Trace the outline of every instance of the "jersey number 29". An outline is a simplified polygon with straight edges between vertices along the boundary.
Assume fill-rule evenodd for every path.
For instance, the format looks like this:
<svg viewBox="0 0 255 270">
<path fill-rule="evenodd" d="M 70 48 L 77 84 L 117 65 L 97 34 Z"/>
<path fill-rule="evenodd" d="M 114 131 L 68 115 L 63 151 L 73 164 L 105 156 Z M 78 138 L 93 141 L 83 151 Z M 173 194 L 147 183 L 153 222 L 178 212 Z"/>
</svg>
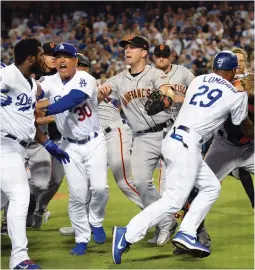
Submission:
<svg viewBox="0 0 255 270">
<path fill-rule="evenodd" d="M 189 103 L 189 104 L 193 105 L 197 105 L 197 102 L 200 107 L 209 107 L 222 97 L 222 91 L 219 89 L 213 89 L 209 91 L 209 87 L 207 85 L 203 85 L 197 89 L 202 90 L 203 90 L 202 92 L 194 94 L 191 99 Z M 208 102 L 203 101 L 201 97 L 200 100 L 198 97 L 204 96 L 207 93 L 206 98 Z"/>
<path fill-rule="evenodd" d="M 84 103 L 86 104 L 84 104 L 80 107 L 76 107 L 74 110 L 74 113 L 78 113 L 79 119 L 78 117 L 78 121 L 83 121 L 87 118 L 85 117 L 90 117 L 92 115 L 92 111 L 88 105 L 89 104 Z"/>
</svg>

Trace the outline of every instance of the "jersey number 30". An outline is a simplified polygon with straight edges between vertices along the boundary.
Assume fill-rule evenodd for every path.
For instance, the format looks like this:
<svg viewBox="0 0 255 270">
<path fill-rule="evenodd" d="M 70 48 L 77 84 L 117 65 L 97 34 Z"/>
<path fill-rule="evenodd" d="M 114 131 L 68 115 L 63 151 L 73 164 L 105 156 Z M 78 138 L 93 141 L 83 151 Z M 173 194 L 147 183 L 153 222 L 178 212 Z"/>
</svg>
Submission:
<svg viewBox="0 0 255 270">
<path fill-rule="evenodd" d="M 89 106 L 87 106 L 89 105 L 85 103 L 85 104 L 80 107 L 76 107 L 74 110 L 74 113 L 78 113 L 79 119 L 78 117 L 78 121 L 84 121 L 86 118 L 87 117 L 89 118 L 92 114 L 92 112 Z"/>
<path fill-rule="evenodd" d="M 209 107 L 222 97 L 222 91 L 219 89 L 213 89 L 209 91 L 209 87 L 205 85 L 203 85 L 197 89 L 202 90 L 203 90 L 202 92 L 194 94 L 191 99 L 189 103 L 189 104 L 193 105 L 197 105 L 197 102 L 200 107 Z M 199 97 L 203 96 L 207 93 L 206 98 L 208 102 L 203 101 L 201 97 L 199 100 Z"/>
</svg>

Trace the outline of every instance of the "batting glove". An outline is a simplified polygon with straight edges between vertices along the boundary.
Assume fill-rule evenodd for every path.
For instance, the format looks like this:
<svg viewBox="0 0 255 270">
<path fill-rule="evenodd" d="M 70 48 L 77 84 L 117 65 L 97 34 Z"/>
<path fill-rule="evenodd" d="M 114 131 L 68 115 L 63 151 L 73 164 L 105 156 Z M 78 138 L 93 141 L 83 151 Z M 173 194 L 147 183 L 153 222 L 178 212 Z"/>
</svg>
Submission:
<svg viewBox="0 0 255 270">
<path fill-rule="evenodd" d="M 43 145 L 48 152 L 53 156 L 62 164 L 64 163 L 65 164 L 70 163 L 70 159 L 69 154 L 59 148 L 52 140 L 48 140 L 44 142 Z"/>
<path fill-rule="evenodd" d="M 2 89 L 0 94 L 1 100 L 1 106 L 6 106 L 11 104 L 12 102 L 12 98 L 9 96 L 4 93 L 6 93 L 9 91 L 5 89 Z"/>
</svg>

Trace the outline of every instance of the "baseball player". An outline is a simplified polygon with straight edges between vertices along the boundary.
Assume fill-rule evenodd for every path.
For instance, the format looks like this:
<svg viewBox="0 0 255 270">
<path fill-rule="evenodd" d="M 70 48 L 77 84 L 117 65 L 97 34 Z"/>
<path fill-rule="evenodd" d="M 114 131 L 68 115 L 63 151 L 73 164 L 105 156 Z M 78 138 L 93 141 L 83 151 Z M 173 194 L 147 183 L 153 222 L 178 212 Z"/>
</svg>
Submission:
<svg viewBox="0 0 255 270">
<path fill-rule="evenodd" d="M 139 195 L 134 184 L 132 179 L 130 157 L 130 153 L 132 141 L 132 133 L 129 127 L 126 123 L 126 121 L 121 118 L 118 110 L 109 100 L 105 98 L 100 104 L 98 108 L 100 123 L 102 128 L 103 128 L 106 141 L 107 151 L 107 162 L 113 173 L 115 181 L 124 194 L 139 207 L 143 210 L 143 206 Z M 82 54 L 78 53 L 78 59 L 77 70 L 89 72 L 89 68 L 90 64 L 88 58 Z M 64 227 L 59 229 L 62 235 L 71 235 L 75 233 L 72 227 Z M 90 199 L 88 197 L 86 205 L 89 205 Z M 88 215 L 89 211 L 86 211 Z"/>
<path fill-rule="evenodd" d="M 240 126 L 236 126 L 232 124 L 229 118 L 224 125 L 218 131 L 205 158 L 205 161 L 215 174 L 221 182 L 232 171 L 237 168 L 242 168 L 252 174 L 254 174 L 254 140 L 243 140 L 243 134 L 242 130 Z M 238 59 L 238 65 L 237 74 L 234 79 L 242 78 L 244 77 L 247 55 L 241 48 L 236 48 L 231 51 L 235 53 Z M 250 120 L 251 118 L 253 121 L 254 109 L 253 105 L 254 103 L 253 97 L 249 99 L 249 105 Z M 254 191 L 253 183 L 251 186 L 254 194 Z M 252 183 L 251 176 L 248 180 Z M 254 208 L 254 201 L 252 205 Z"/>
<path fill-rule="evenodd" d="M 184 102 L 173 127 L 168 133 L 162 144 L 162 152 L 167 168 L 167 178 L 166 189 L 161 199 L 160 199 L 149 206 L 132 219 L 126 227 L 114 227 L 113 234 L 112 254 L 114 263 L 120 265 L 123 252 L 128 249 L 130 245 L 142 239 L 146 234 L 147 230 L 156 224 L 165 217 L 168 213 L 175 213 L 181 209 L 190 193 L 194 185 L 199 189 L 199 193 L 192 203 L 188 212 L 181 223 L 179 231 L 173 239 L 173 245 L 187 249 L 191 255 L 198 257 L 205 257 L 210 255 L 210 251 L 197 240 L 196 233 L 197 228 L 219 196 L 221 187 L 220 183 L 214 174 L 203 160 L 201 152 L 201 145 L 211 137 L 216 129 L 231 115 L 232 122 L 236 125 L 242 124 L 250 127 L 247 133 L 252 137 L 254 132 L 251 121 L 247 117 L 247 109 L 248 101 L 247 94 L 242 92 L 237 92 L 233 85 L 230 83 L 233 79 L 237 68 L 237 57 L 231 51 L 224 51 L 217 54 L 214 59 L 213 66 L 213 73 L 196 77 L 191 83 L 186 93 Z"/>
<path fill-rule="evenodd" d="M 177 116 L 185 96 L 188 87 L 190 83 L 194 78 L 194 75 L 186 68 L 182 66 L 171 63 L 171 50 L 169 46 L 163 43 L 156 45 L 154 51 L 153 59 L 155 63 L 155 67 L 163 71 L 166 75 L 168 77 L 169 83 L 174 90 L 174 92 L 182 98 L 179 103 L 174 104 L 170 107 L 168 111 L 171 116 L 171 124 L 164 131 L 164 137 L 171 128 Z M 160 161 L 159 187 L 160 194 L 163 194 L 165 190 L 165 180 L 166 182 L 165 173 L 165 164 L 161 159 Z M 156 243 L 159 235 L 159 231 L 157 229 L 153 238 L 147 241 L 149 243 Z"/>
<path fill-rule="evenodd" d="M 244 144 L 239 143 L 239 139 L 243 136 L 239 126 L 233 125 L 229 117 L 223 128 L 219 129 L 207 154 L 205 157 L 205 160 L 207 164 L 212 170 L 220 181 L 221 181 L 234 169 L 239 167 L 239 163 L 250 164 L 248 167 L 251 168 L 252 174 L 254 171 L 254 146 L 253 141 L 249 140 Z M 236 54 L 238 61 L 238 67 L 236 72 L 235 79 L 239 79 L 243 77 L 245 72 L 245 64 L 247 57 L 246 53 L 240 48 L 236 48 L 231 51 Z M 249 186 L 247 194 L 252 194 L 251 197 L 252 206 L 254 206 L 254 192 L 253 183 L 250 174 L 246 177 L 246 171 L 241 172 L 241 176 L 245 178 L 242 182 L 244 187 Z M 202 239 L 199 238 L 200 242 L 208 248 L 210 248 L 211 244 L 211 240 L 206 230 L 203 225 L 204 220 L 198 228 L 201 229 Z M 179 254 L 186 253 L 185 249 L 176 248 L 173 254 Z M 197 195 L 198 191 L 193 193 L 189 198 L 190 204 Z M 229 135 L 222 138 L 224 132 Z M 249 118 L 253 120 L 253 116 Z M 235 171 L 233 171 L 233 175 L 235 175 Z M 240 160 L 239 157 L 243 157 Z"/>
<path fill-rule="evenodd" d="M 50 76 L 46 76 L 41 86 L 45 95 L 51 104 L 43 109 L 45 116 L 51 115 L 55 115 L 56 124 L 59 131 L 63 137 L 61 144 L 61 148 L 66 150 L 69 154 L 71 159 L 70 163 L 65 165 L 64 169 L 68 184 L 70 196 L 69 201 L 69 216 L 75 232 L 75 238 L 76 246 L 69 252 L 73 255 L 84 255 L 87 249 L 87 244 L 90 240 L 91 234 L 90 225 L 94 234 L 100 235 L 101 242 L 106 241 L 106 236 L 102 224 L 104 217 L 106 204 L 108 200 L 107 170 L 106 149 L 106 145 L 104 135 L 100 128 L 98 113 L 97 109 L 98 103 L 98 96 L 96 84 L 96 80 L 86 72 L 82 71 L 76 71 L 77 59 L 77 51 L 73 45 L 66 43 L 61 43 L 56 48 L 54 52 L 56 63 L 57 74 Z M 90 206 L 91 211 L 96 216 L 90 216 L 89 223 L 85 210 L 85 201 L 88 191 L 88 180 L 90 180 L 92 195 Z M 101 101 L 104 98 L 103 91 L 99 93 Z"/>
<path fill-rule="evenodd" d="M 45 171 L 45 175 L 43 183 L 44 186 L 38 186 L 38 182 L 34 176 L 33 178 L 33 171 L 30 166 L 31 175 L 30 188 L 32 192 L 35 188 L 33 184 L 34 182 L 37 186 L 37 191 L 36 196 L 30 196 L 30 202 L 29 213 L 27 221 L 27 226 L 31 226 L 35 228 L 40 228 L 42 224 L 43 218 L 46 220 L 50 217 L 50 212 L 46 208 L 48 204 L 53 197 L 57 191 L 62 180 L 64 176 L 64 172 L 63 167 L 54 157 L 50 158 L 47 155 L 47 161 L 43 161 L 46 156 L 43 152 L 39 145 L 33 144 L 31 146 L 32 155 L 30 156 L 30 160 L 34 165 L 34 167 L 39 167 Z M 42 47 L 44 51 L 44 60 L 43 71 L 36 75 L 37 80 L 46 76 L 52 75 L 56 73 L 55 60 L 52 54 L 57 45 L 51 41 L 43 44 Z M 46 119 L 38 119 L 37 121 L 42 131 L 49 135 L 50 139 L 59 144 L 60 137 L 58 131 L 53 130 L 56 129 L 54 121 L 54 117 L 51 116 Z M 37 107 L 41 108 L 45 102 L 38 102 Z M 35 152 L 38 160 L 35 160 L 34 155 Z M 42 125 L 40 121 L 46 122 Z"/>
<path fill-rule="evenodd" d="M 146 207 L 160 198 L 160 194 L 156 189 L 153 182 L 152 174 L 160 158 L 160 150 L 163 137 L 163 129 L 168 127 L 172 115 L 166 112 L 161 112 L 153 116 L 149 116 L 146 112 L 144 107 L 149 95 L 154 91 L 160 89 L 161 92 L 166 92 L 170 95 L 174 94 L 169 85 L 168 77 L 160 70 L 146 64 L 146 58 L 148 53 L 149 47 L 148 41 L 144 37 L 138 36 L 131 36 L 129 39 L 120 41 L 119 45 L 125 49 L 126 64 L 130 65 L 130 69 L 124 71 L 106 81 L 104 85 L 112 85 L 112 91 L 111 98 L 120 100 L 123 111 L 133 132 L 133 143 L 131 159 L 131 166 L 133 179 L 136 187 L 140 195 L 144 207 Z M 160 222 L 159 226 L 160 230 L 157 245 L 164 245 L 169 241 L 172 231 L 176 229 L 177 223 L 175 219 L 172 215 Z M 182 102 L 183 97 L 175 95 L 175 103 Z"/>
<path fill-rule="evenodd" d="M 1 93 L 1 190 L 9 200 L 9 207 L 7 217 L 8 233 L 12 243 L 12 251 L 10 261 L 10 269 L 41 269 L 40 266 L 31 261 L 27 252 L 26 223 L 29 201 L 29 187 L 24 164 L 25 149 L 34 138 L 38 141 L 43 144 L 45 148 L 61 162 L 69 162 L 68 154 L 61 150 L 40 131 L 40 129 L 35 127 L 34 109 L 36 102 L 37 86 L 34 79 L 31 79 L 30 75 L 39 71 L 43 63 L 43 51 L 40 42 L 34 38 L 28 38 L 20 40 L 15 46 L 14 51 L 15 63 L 1 70 L 1 79 L 0 83 Z"/>
</svg>

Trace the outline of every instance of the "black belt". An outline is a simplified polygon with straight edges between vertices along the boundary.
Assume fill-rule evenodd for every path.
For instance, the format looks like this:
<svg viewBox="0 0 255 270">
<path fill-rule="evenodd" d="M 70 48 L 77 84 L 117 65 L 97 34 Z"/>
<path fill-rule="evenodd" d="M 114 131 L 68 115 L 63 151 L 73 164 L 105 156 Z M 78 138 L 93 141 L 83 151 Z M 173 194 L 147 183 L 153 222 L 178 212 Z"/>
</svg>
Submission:
<svg viewBox="0 0 255 270">
<path fill-rule="evenodd" d="M 26 148 L 27 148 L 27 147 L 29 143 L 26 142 L 22 140 L 20 141 L 18 141 L 20 145 Z M 8 135 L 5 135 L 5 137 L 15 140 L 17 140 L 19 139 L 15 136 L 10 134 L 6 134 Z"/>
<path fill-rule="evenodd" d="M 62 139 L 65 139 L 63 140 L 67 139 L 69 142 L 79 144 L 85 144 L 91 140 L 92 139 L 89 135 L 86 139 L 80 140 L 75 140 L 67 137 Z M 96 132 L 94 132 L 94 137 L 95 139 L 98 135 L 98 133 Z"/>
<path fill-rule="evenodd" d="M 135 133 L 139 134 L 143 133 L 156 132 L 162 131 L 163 129 L 168 127 L 168 124 L 166 123 L 161 123 L 163 124 L 159 124 L 149 129 L 141 131 L 138 131 Z"/>
<path fill-rule="evenodd" d="M 104 130 L 107 134 L 108 133 L 112 131 L 112 128 L 109 126 L 110 127 L 108 127 Z M 122 123 L 124 124 L 128 123 L 123 119 L 122 118 Z"/>
<path fill-rule="evenodd" d="M 175 129 L 179 129 L 184 131 L 188 133 L 190 132 L 190 128 L 187 127 L 182 125 L 180 125 Z M 200 142 L 198 143 L 202 144 L 203 143 L 203 139 L 202 139 L 198 141 Z M 171 136 L 176 133 L 174 132 Z M 173 137 L 172 137 L 172 138 L 176 139 Z"/>
</svg>

